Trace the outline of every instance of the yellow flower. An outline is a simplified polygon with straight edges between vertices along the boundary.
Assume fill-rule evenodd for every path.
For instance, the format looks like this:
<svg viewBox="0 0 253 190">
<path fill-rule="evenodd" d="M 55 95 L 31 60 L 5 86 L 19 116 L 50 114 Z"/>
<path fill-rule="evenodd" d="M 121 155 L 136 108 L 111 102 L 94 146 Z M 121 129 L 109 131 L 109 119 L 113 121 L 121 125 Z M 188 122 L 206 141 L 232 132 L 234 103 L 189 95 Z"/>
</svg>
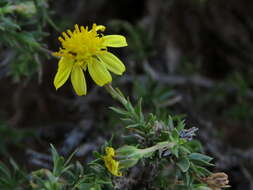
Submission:
<svg viewBox="0 0 253 190">
<path fill-rule="evenodd" d="M 58 52 L 53 54 L 61 57 L 58 66 L 58 70 L 54 79 L 54 85 L 56 89 L 60 88 L 67 80 L 70 76 L 71 82 L 75 91 L 79 96 L 84 95 L 87 93 L 86 81 L 85 80 L 84 73 L 87 69 L 91 77 L 97 85 L 102 86 L 111 82 L 112 80 L 111 74 L 108 72 L 110 71 L 118 75 L 122 75 L 125 70 L 124 64 L 113 54 L 107 51 L 107 47 L 122 47 L 127 46 L 127 43 L 125 37 L 120 35 L 108 35 L 104 36 L 97 31 L 105 31 L 105 26 L 93 24 L 92 29 L 88 31 L 88 27 L 84 28 L 83 26 L 80 27 L 76 24 L 74 31 L 68 30 L 62 33 L 63 37 L 59 37 L 59 41 L 61 42 L 62 46 Z"/>
<path fill-rule="evenodd" d="M 106 147 L 106 154 L 103 158 L 105 165 L 107 168 L 113 175 L 118 176 L 122 176 L 122 174 L 123 173 L 119 172 L 119 162 L 113 159 L 115 158 L 113 158 L 115 155 L 115 150 L 111 147 Z"/>
</svg>

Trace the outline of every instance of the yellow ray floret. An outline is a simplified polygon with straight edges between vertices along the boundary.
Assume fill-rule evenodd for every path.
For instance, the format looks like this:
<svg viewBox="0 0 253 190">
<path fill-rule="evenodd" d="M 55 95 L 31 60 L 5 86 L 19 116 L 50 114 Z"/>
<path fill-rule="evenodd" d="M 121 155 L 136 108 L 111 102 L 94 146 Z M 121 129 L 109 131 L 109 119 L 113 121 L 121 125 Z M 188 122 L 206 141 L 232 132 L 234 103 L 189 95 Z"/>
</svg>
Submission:
<svg viewBox="0 0 253 190">
<path fill-rule="evenodd" d="M 115 154 L 115 150 L 111 147 L 106 147 L 106 154 L 103 158 L 105 165 L 107 168 L 113 175 L 118 176 L 122 176 L 122 174 L 119 170 L 119 162 L 114 159 Z"/>
<path fill-rule="evenodd" d="M 68 79 L 70 76 L 72 85 L 77 95 L 81 96 L 86 94 L 87 90 L 84 72 L 87 70 L 91 77 L 97 85 L 102 86 L 111 82 L 112 78 L 109 70 L 115 74 L 120 75 L 125 71 L 125 67 L 121 60 L 111 53 L 107 51 L 107 47 L 123 47 L 127 46 L 127 43 L 125 37 L 120 35 L 109 35 L 103 36 L 100 31 L 105 31 L 105 26 L 93 24 L 92 29 L 88 31 L 88 27 L 84 28 L 83 26 L 80 27 L 76 24 L 74 31 L 68 30 L 62 33 L 62 37 L 59 37 L 59 42 L 60 40 L 62 46 L 59 51 L 54 53 L 55 56 L 59 56 L 60 60 L 58 64 L 58 70 L 55 76 L 54 81 L 54 85 L 56 89 L 60 88 Z"/>
</svg>

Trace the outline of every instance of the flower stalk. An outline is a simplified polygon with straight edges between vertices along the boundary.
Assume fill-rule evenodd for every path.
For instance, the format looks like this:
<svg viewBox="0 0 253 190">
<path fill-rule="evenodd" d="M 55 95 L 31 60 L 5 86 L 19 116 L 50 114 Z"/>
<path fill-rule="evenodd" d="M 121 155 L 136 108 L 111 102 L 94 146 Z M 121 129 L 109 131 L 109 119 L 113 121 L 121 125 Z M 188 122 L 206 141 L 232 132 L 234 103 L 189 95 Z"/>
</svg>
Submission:
<svg viewBox="0 0 253 190">
<path fill-rule="evenodd" d="M 143 155 L 143 157 L 150 157 L 148 156 L 158 150 L 163 150 L 172 148 L 172 147 L 176 144 L 171 142 L 165 141 L 163 142 L 157 143 L 157 144 L 151 147 L 145 148 L 146 149 L 141 149 L 141 151 Z"/>
<path fill-rule="evenodd" d="M 127 103 L 128 105 L 128 102 L 126 98 L 124 96 L 119 89 L 114 89 L 111 84 L 110 82 L 109 84 L 108 84 L 104 86 L 106 90 L 113 98 L 117 100 L 126 108 L 128 108 Z"/>
<path fill-rule="evenodd" d="M 120 90 L 119 88 L 114 89 L 110 82 L 109 84 L 108 84 L 104 86 L 106 90 L 113 98 L 121 103 L 126 110 L 133 121 L 133 123 L 138 124 L 136 123 L 143 125 L 144 121 L 144 116 L 143 118 L 142 112 L 138 113 L 137 112 L 131 103 L 124 95 Z"/>
</svg>

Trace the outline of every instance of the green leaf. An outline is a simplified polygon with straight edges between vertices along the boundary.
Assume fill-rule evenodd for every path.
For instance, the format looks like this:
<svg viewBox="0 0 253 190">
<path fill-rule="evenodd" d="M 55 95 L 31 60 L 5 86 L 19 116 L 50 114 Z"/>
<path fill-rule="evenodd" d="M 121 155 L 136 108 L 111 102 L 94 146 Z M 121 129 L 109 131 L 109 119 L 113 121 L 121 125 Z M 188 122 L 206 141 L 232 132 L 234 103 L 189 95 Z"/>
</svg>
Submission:
<svg viewBox="0 0 253 190">
<path fill-rule="evenodd" d="M 213 190 L 210 188 L 205 186 L 202 186 L 195 188 L 195 190 Z"/>
<path fill-rule="evenodd" d="M 175 127 L 173 131 L 172 130 L 172 135 L 174 139 L 178 139 L 179 137 L 179 133 L 177 129 Z"/>
<path fill-rule="evenodd" d="M 142 98 L 140 98 L 137 105 L 135 109 L 136 113 L 137 113 L 141 123 L 142 122 L 144 121 L 144 117 L 142 111 Z"/>
<path fill-rule="evenodd" d="M 193 139 L 192 141 L 189 141 L 183 145 L 188 147 L 187 148 L 191 150 L 191 152 L 201 152 L 203 150 L 202 143 L 201 145 L 200 141 L 196 140 Z"/>
<path fill-rule="evenodd" d="M 178 147 L 176 144 L 175 146 L 171 148 L 171 150 L 172 154 L 176 156 L 177 159 L 179 156 L 179 152 Z"/>
<path fill-rule="evenodd" d="M 49 146 L 51 146 L 51 150 L 53 159 L 53 166 L 54 164 L 53 171 L 53 175 L 56 176 L 60 176 L 64 169 L 64 158 L 58 154 L 58 153 L 52 144 Z"/>
<path fill-rule="evenodd" d="M 18 171 L 19 169 L 19 167 L 17 163 L 11 158 L 10 159 L 10 163 L 15 171 Z"/>
<path fill-rule="evenodd" d="M 200 166 L 196 166 L 196 168 L 198 172 L 200 175 L 206 177 L 204 176 L 208 176 L 212 174 L 212 172 L 211 172 L 205 168 Z"/>
<path fill-rule="evenodd" d="M 191 152 L 189 149 L 183 146 L 181 146 L 179 147 L 180 153 L 186 154 L 190 154 Z"/>
<path fill-rule="evenodd" d="M 130 114 L 126 111 L 125 110 L 113 107 L 109 107 L 110 109 L 119 114 L 123 115 L 127 115 Z"/>
<path fill-rule="evenodd" d="M 81 185 L 80 183 L 79 190 L 90 190 L 92 186 L 92 184 L 88 183 L 82 183 Z"/>
<path fill-rule="evenodd" d="M 190 174 L 188 173 L 190 172 L 186 172 L 184 176 L 183 177 L 184 182 L 189 190 L 190 189 L 191 189 L 193 181 L 193 180 Z"/>
<path fill-rule="evenodd" d="M 178 131 L 179 131 L 183 130 L 185 127 L 185 121 L 183 119 L 181 122 L 180 120 L 177 127 Z"/>
<path fill-rule="evenodd" d="M 70 162 L 75 154 L 76 154 L 78 150 L 76 149 L 77 150 L 73 151 L 66 161 L 65 160 L 64 167 L 68 167 L 67 166 Z"/>
<path fill-rule="evenodd" d="M 180 159 L 179 160 L 176 164 L 180 169 L 182 172 L 187 172 L 190 166 L 190 162 L 188 158 L 186 157 L 184 157 Z"/>
<path fill-rule="evenodd" d="M 203 154 L 197 153 L 193 153 L 189 155 L 189 159 L 194 160 L 201 160 L 207 162 L 209 162 L 213 160 L 213 158 Z"/>
<path fill-rule="evenodd" d="M 193 163 L 201 166 L 216 166 L 213 164 L 209 163 L 202 160 L 191 160 Z"/>
<path fill-rule="evenodd" d="M 210 157 L 199 153 L 193 153 L 188 156 L 188 157 L 193 163 L 204 166 L 214 166 L 214 164 L 209 163 L 213 158 Z"/>
<path fill-rule="evenodd" d="M 1 178 L 11 179 L 11 175 L 9 170 L 4 164 L 0 163 L 0 174 Z"/>
<path fill-rule="evenodd" d="M 132 167 L 138 163 L 139 159 L 129 158 L 130 159 L 125 159 L 120 161 L 120 166 L 122 166 L 122 168 L 126 169 Z"/>
<path fill-rule="evenodd" d="M 173 130 L 174 128 L 174 124 L 173 119 L 170 115 L 169 117 L 168 126 L 170 130 Z"/>
<path fill-rule="evenodd" d="M 141 125 L 138 123 L 134 124 L 133 124 L 126 126 L 127 129 L 132 128 L 137 128 Z"/>
</svg>

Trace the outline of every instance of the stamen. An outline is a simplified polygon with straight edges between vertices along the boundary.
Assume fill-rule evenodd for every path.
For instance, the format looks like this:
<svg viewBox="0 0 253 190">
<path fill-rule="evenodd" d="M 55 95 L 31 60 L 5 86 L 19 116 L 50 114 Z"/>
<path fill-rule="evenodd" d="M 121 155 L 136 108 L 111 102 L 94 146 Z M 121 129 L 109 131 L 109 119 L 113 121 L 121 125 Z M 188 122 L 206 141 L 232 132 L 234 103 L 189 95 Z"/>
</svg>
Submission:
<svg viewBox="0 0 253 190">
<path fill-rule="evenodd" d="M 71 30 L 67 30 L 67 34 L 68 33 L 71 38 L 73 34 Z"/>
<path fill-rule="evenodd" d="M 58 40 L 62 43 L 65 41 L 62 37 L 58 37 Z"/>
<path fill-rule="evenodd" d="M 64 32 L 62 32 L 62 36 L 66 39 L 69 39 L 69 36 Z"/>
<path fill-rule="evenodd" d="M 84 26 L 81 26 L 81 32 L 84 32 L 85 30 Z"/>
<path fill-rule="evenodd" d="M 76 23 L 75 26 L 75 31 L 77 31 L 77 33 L 80 33 L 79 27 Z"/>
<path fill-rule="evenodd" d="M 101 32 L 105 31 L 106 27 L 102 25 L 98 25 L 96 28 L 96 31 L 103 31 Z"/>
</svg>

